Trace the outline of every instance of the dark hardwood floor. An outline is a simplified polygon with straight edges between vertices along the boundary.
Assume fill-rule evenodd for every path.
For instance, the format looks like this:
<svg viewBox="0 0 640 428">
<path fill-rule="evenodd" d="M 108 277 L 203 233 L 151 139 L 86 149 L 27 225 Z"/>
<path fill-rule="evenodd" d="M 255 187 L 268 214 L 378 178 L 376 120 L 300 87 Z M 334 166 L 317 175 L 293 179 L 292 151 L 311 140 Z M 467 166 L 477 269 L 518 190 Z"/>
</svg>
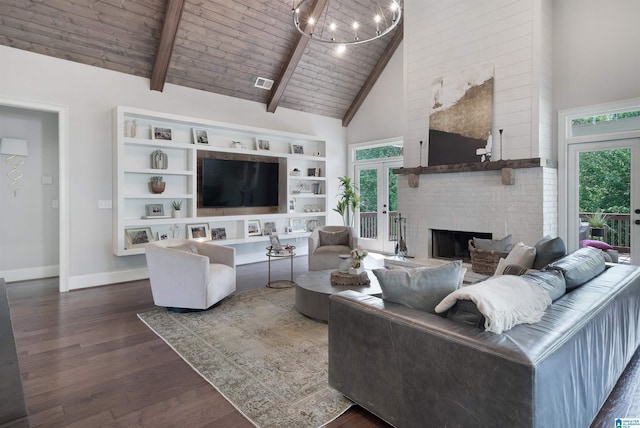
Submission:
<svg viewBox="0 0 640 428">
<path fill-rule="evenodd" d="M 154 309 L 148 281 L 139 281 L 59 294 L 57 278 L 9 284 L 7 290 L 29 418 L 31 427 L 133 427 L 142 426 L 165 427 L 187 426 L 192 427 L 249 427 L 253 426 L 234 407 L 196 373 L 137 318 L 135 314 Z M 597 427 L 613 427 L 614 417 L 640 417 L 640 353 L 638 351 L 592 426 Z M 356 406 L 327 426 L 332 427 L 388 427 L 386 423 Z"/>
</svg>

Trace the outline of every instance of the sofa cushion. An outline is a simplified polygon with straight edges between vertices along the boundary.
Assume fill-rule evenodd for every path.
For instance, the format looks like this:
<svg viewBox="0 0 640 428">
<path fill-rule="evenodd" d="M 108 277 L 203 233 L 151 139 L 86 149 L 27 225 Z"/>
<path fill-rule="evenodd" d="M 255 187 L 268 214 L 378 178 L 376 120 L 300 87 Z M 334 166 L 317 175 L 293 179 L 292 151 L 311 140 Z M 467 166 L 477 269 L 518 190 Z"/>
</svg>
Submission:
<svg viewBox="0 0 640 428">
<path fill-rule="evenodd" d="M 542 271 L 530 273 L 528 273 L 522 276 L 522 278 L 532 282 L 543 288 L 549 295 L 552 301 L 555 301 L 566 293 L 566 283 L 562 271 L 553 269 L 555 270 Z"/>
<path fill-rule="evenodd" d="M 561 271 L 565 279 L 567 292 L 574 289 L 585 283 L 600 274 L 605 270 L 605 259 L 601 250 L 590 247 L 583 247 L 568 255 L 550 264 L 545 270 L 556 269 Z"/>
<path fill-rule="evenodd" d="M 601 250 L 609 250 L 613 249 L 613 247 L 607 243 L 603 241 L 586 239 L 587 240 L 584 240 L 580 241 L 580 247 L 588 247 L 586 246 L 597 248 Z"/>
<path fill-rule="evenodd" d="M 550 263 L 566 255 L 566 248 L 564 243 L 560 237 L 553 238 L 547 235 L 535 244 L 536 252 L 536 257 L 533 266 L 534 269 L 541 269 Z"/>
<path fill-rule="evenodd" d="M 509 235 L 499 240 L 494 240 L 474 237 L 473 240 L 474 247 L 477 249 L 490 251 L 505 252 L 509 252 L 512 247 L 512 237 L 513 236 Z"/>
<path fill-rule="evenodd" d="M 500 259 L 494 275 L 498 275 L 503 274 L 504 269 L 511 264 L 520 266 L 527 269 L 532 268 L 536 255 L 536 249 L 521 242 L 516 243 L 505 259 Z"/>
<path fill-rule="evenodd" d="M 392 302 L 404 305 L 410 308 L 422 310 L 431 313 L 435 313 L 435 306 L 446 296 L 457 289 L 461 285 L 462 267 L 462 262 L 458 260 L 435 268 L 391 269 L 377 269 L 373 271 L 378 279 L 382 292 L 383 299 Z"/>
<path fill-rule="evenodd" d="M 345 230 L 334 232 L 325 231 L 321 230 L 318 231 L 319 237 L 319 246 L 334 245 L 340 245 L 349 246 L 350 231 L 346 228 Z"/>
</svg>

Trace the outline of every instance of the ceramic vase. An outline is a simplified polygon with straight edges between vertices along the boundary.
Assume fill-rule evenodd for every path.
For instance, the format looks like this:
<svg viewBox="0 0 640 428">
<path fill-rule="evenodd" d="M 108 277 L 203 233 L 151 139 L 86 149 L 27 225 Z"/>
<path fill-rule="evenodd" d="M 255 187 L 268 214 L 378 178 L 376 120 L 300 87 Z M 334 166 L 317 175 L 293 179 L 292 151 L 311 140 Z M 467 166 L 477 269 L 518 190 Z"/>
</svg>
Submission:
<svg viewBox="0 0 640 428">
<path fill-rule="evenodd" d="M 150 189 L 152 193 L 157 194 L 164 192 L 165 188 L 165 182 L 150 182 L 149 185 Z"/>
</svg>

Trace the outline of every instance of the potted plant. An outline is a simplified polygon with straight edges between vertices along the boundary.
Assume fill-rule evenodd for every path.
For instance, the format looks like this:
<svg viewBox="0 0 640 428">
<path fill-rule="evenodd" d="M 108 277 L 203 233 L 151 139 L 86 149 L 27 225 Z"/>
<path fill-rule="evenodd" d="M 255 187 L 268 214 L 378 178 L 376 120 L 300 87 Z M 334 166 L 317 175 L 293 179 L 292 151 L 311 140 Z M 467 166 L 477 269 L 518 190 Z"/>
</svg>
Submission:
<svg viewBox="0 0 640 428">
<path fill-rule="evenodd" d="M 597 211 L 597 212 L 587 215 L 586 219 L 590 227 L 590 231 L 591 237 L 596 237 L 602 240 L 605 235 L 605 228 L 608 228 L 607 222 L 608 216 L 601 211 Z"/>
<path fill-rule="evenodd" d="M 347 176 L 343 176 L 338 178 L 340 182 L 341 193 L 338 194 L 339 200 L 336 206 L 333 210 L 339 213 L 343 218 L 344 226 L 353 226 L 354 220 L 354 215 L 360 201 L 359 195 L 357 194 L 358 188 L 355 182 L 353 182 L 351 178 Z"/>
<path fill-rule="evenodd" d="M 183 214 L 181 210 L 182 203 L 182 199 L 178 201 L 173 201 L 171 202 L 171 206 L 173 210 L 171 215 L 175 218 L 179 218 L 183 217 Z"/>
<path fill-rule="evenodd" d="M 165 189 L 165 184 L 162 176 L 153 176 L 150 178 L 150 182 L 149 184 L 151 192 L 157 194 L 162 193 Z"/>
</svg>

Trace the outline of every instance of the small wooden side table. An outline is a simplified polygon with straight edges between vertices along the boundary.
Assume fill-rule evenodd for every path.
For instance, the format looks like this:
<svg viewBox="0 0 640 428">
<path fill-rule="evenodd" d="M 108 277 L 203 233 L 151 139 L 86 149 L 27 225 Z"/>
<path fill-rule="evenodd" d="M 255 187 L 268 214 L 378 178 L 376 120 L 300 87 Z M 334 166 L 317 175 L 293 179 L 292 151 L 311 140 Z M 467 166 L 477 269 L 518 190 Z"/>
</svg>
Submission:
<svg viewBox="0 0 640 428">
<path fill-rule="evenodd" d="M 293 261 L 295 254 L 295 246 L 284 247 L 280 250 L 274 250 L 272 246 L 270 246 L 265 249 L 267 250 L 266 254 L 268 258 L 268 278 L 267 287 L 274 288 L 289 288 L 295 286 L 296 284 L 293 280 Z M 271 262 L 272 258 L 287 258 L 287 256 L 290 260 L 290 280 L 271 280 Z"/>
</svg>

